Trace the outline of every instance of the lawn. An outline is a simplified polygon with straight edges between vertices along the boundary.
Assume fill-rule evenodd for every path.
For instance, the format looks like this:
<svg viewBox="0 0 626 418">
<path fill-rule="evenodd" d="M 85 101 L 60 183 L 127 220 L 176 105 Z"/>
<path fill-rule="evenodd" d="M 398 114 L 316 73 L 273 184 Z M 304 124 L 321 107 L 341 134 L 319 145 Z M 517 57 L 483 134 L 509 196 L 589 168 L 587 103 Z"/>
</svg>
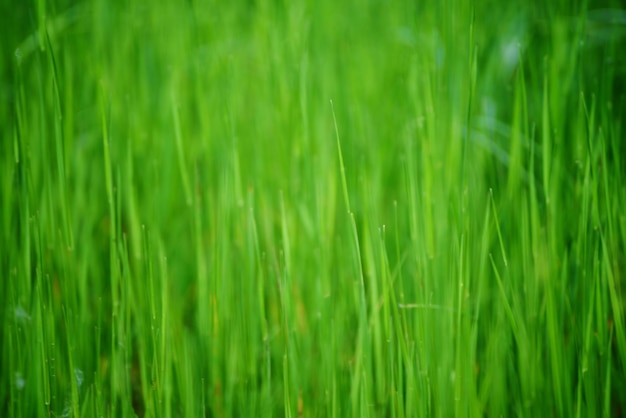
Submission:
<svg viewBox="0 0 626 418">
<path fill-rule="evenodd" d="M 626 415 L 626 12 L 617 1 L 500 1 L 264 0 L 200 1 L 37 0 L 4 2 L 0 10 L 0 415 L 8 417 L 510 417 L 616 417 Z"/>
</svg>

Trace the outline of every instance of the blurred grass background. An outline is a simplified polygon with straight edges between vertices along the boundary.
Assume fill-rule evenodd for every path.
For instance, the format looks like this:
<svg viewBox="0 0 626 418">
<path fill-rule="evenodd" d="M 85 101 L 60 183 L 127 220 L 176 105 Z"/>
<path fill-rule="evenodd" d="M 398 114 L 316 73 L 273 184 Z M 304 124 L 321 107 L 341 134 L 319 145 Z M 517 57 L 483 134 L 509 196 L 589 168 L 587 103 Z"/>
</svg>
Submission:
<svg viewBox="0 0 626 418">
<path fill-rule="evenodd" d="M 2 237 L 0 413 L 6 416 L 622 416 L 626 404 L 624 300 L 624 251 L 626 236 L 623 142 L 626 12 L 610 2 L 526 2 L 244 1 L 130 2 L 42 0 L 2 5 L 0 197 Z"/>
</svg>

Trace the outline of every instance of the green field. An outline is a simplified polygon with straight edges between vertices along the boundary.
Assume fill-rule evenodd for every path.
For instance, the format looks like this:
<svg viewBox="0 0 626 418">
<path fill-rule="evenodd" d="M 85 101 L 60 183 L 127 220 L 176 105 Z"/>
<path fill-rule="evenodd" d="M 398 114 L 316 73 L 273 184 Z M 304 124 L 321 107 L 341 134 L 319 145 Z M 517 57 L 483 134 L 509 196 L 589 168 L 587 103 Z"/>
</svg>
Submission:
<svg viewBox="0 0 626 418">
<path fill-rule="evenodd" d="M 616 1 L 490 1 L 274 0 L 190 1 L 36 0 L 3 2 L 0 69 L 0 416 L 11 417 L 617 417 L 626 415 L 626 10 Z"/>
</svg>

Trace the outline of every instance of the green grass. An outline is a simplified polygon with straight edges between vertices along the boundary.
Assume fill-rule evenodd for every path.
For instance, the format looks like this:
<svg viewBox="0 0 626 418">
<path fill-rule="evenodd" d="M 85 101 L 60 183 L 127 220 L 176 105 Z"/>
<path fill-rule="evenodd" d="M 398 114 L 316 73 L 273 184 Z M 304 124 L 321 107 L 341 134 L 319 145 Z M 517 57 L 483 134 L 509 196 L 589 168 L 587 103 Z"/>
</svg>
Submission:
<svg viewBox="0 0 626 418">
<path fill-rule="evenodd" d="M 1 316 L 0 415 L 14 417 L 187 417 L 272 416 L 301 417 L 449 417 L 453 416 L 616 417 L 626 413 L 626 214 L 625 78 L 626 11 L 607 3 L 556 1 L 517 2 L 483 1 L 228 1 L 148 2 L 41 0 L 3 6 L 0 120 L 0 296 Z"/>
</svg>

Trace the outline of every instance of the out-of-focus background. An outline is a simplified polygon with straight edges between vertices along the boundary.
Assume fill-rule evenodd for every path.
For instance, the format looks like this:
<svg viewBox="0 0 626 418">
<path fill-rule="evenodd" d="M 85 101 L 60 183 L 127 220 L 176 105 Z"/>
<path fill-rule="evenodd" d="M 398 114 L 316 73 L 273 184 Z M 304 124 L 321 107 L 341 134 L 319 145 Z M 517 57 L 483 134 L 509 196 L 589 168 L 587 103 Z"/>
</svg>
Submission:
<svg viewBox="0 0 626 418">
<path fill-rule="evenodd" d="M 0 416 L 298 416 L 621 416 L 626 409 L 626 330 L 624 314 L 624 252 L 626 240 L 624 157 L 626 10 L 618 2 L 378 1 L 163 1 L 148 2 L 40 0 L 1 3 L 0 72 L 0 301 L 1 311 Z"/>
</svg>

